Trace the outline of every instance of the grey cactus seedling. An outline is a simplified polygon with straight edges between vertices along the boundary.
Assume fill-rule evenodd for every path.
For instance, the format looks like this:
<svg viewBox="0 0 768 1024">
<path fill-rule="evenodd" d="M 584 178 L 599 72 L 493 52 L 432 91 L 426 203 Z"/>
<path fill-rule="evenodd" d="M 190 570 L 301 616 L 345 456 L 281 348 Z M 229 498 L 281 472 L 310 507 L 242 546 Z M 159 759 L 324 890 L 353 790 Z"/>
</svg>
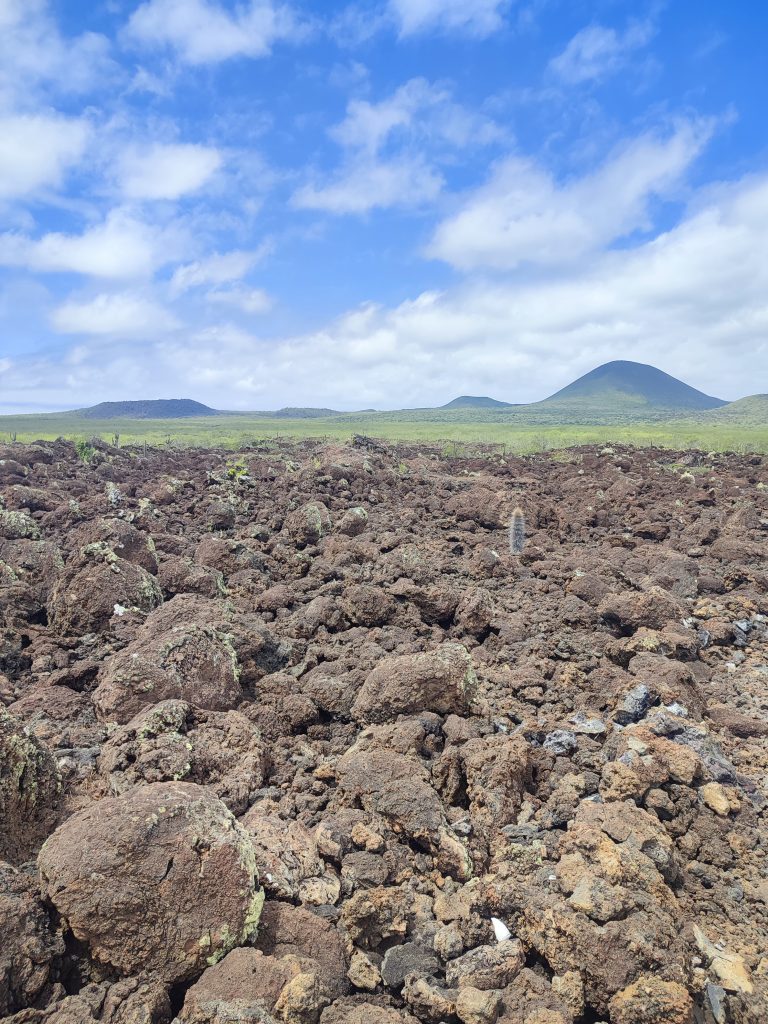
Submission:
<svg viewBox="0 0 768 1024">
<path fill-rule="evenodd" d="M 526 529 L 525 516 L 522 510 L 517 506 L 512 513 L 509 528 L 509 550 L 512 555 L 519 555 L 522 551 L 525 545 L 526 539 Z"/>
</svg>

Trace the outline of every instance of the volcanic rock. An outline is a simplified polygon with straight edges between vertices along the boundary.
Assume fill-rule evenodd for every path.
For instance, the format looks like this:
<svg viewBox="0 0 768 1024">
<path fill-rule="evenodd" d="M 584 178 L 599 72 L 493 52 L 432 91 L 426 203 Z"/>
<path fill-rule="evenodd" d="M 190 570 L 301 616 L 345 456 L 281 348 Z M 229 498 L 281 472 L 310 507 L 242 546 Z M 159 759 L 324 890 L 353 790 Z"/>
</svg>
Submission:
<svg viewBox="0 0 768 1024">
<path fill-rule="evenodd" d="M 70 817 L 46 842 L 38 858 L 42 888 L 78 940 L 87 943 L 95 958 L 125 974 L 145 971 L 171 983 L 193 977 L 233 947 L 246 942 L 254 934 L 263 901 L 256 874 L 254 851 L 248 837 L 221 802 L 206 789 L 188 783 L 157 783 L 136 788 L 119 797 L 104 799 Z"/>
</svg>

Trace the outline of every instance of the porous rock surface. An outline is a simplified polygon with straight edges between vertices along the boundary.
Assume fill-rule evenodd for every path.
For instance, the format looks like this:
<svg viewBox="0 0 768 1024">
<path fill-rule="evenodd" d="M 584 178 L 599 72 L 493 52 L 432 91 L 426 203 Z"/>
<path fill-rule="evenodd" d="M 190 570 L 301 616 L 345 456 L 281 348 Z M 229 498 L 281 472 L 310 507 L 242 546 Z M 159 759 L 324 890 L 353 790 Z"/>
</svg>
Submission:
<svg viewBox="0 0 768 1024">
<path fill-rule="evenodd" d="M 222 1024 L 242 1020 L 287 1024 L 760 1024 L 768 1001 L 768 462 L 758 455 L 587 447 L 521 458 L 491 447 L 466 455 L 357 438 L 349 445 L 265 441 L 238 452 L 122 449 L 98 441 L 87 465 L 69 442 L 0 446 L 0 910 L 0 1021 L 17 1024 Z M 522 554 L 509 554 L 506 529 L 516 505 L 525 511 L 528 533 Z"/>
<path fill-rule="evenodd" d="M 118 798 L 106 798 L 69 817 L 42 846 L 38 859 L 43 894 L 53 904 L 76 939 L 87 944 L 96 959 L 127 975 L 143 972 L 174 983 L 194 975 L 255 934 L 264 896 L 257 884 L 254 853 L 248 835 L 219 800 L 207 790 L 190 783 L 155 783 L 134 788 Z"/>
</svg>

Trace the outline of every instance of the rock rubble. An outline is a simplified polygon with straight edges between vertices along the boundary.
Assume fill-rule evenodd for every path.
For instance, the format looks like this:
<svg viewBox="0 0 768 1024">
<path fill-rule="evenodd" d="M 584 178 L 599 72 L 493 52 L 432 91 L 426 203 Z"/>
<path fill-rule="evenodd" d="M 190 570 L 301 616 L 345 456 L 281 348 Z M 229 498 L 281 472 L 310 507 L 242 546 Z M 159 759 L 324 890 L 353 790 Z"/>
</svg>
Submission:
<svg viewBox="0 0 768 1024">
<path fill-rule="evenodd" d="M 87 465 L 68 441 L 0 447 L 0 912 L 5 925 L 0 961 L 1 1024 L 417 1024 L 762 1024 L 768 1000 L 768 467 L 763 456 L 588 447 L 518 459 L 493 449 L 450 459 L 438 447 L 373 444 L 360 437 L 351 445 L 267 441 L 238 452 L 119 449 L 98 441 Z M 508 519 L 518 505 L 526 516 L 525 546 L 509 552 Z"/>
</svg>

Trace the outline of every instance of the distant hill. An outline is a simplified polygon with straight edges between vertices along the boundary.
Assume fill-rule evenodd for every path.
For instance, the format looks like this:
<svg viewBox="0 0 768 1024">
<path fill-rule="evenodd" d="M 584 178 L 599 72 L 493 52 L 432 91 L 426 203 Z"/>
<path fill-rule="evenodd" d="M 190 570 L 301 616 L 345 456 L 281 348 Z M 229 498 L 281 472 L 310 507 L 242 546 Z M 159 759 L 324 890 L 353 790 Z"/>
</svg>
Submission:
<svg viewBox="0 0 768 1024">
<path fill-rule="evenodd" d="M 708 410 L 702 420 L 709 422 L 718 422 L 727 421 L 736 423 L 768 425 L 768 394 L 756 394 L 726 404 L 716 409 Z"/>
<path fill-rule="evenodd" d="M 446 410 L 468 408 L 506 408 L 511 407 L 511 403 L 500 401 L 489 397 L 481 396 L 461 396 L 438 408 Z"/>
<path fill-rule="evenodd" d="M 683 411 L 711 409 L 726 405 L 726 401 L 705 394 L 653 366 L 629 361 L 617 360 L 601 365 L 560 390 L 540 404 L 578 405 L 619 405 L 626 403 Z"/>
<path fill-rule="evenodd" d="M 84 409 L 76 410 L 73 414 L 89 419 L 96 419 L 100 420 L 121 418 L 140 419 L 174 419 L 192 417 L 214 416 L 221 415 L 218 411 L 191 399 L 163 399 L 159 400 L 104 402 Z"/>
<path fill-rule="evenodd" d="M 338 411 L 330 409 L 309 407 L 305 408 L 299 407 L 285 407 L 275 411 L 271 412 L 266 415 L 278 418 L 305 419 L 318 418 L 339 415 Z"/>
</svg>

